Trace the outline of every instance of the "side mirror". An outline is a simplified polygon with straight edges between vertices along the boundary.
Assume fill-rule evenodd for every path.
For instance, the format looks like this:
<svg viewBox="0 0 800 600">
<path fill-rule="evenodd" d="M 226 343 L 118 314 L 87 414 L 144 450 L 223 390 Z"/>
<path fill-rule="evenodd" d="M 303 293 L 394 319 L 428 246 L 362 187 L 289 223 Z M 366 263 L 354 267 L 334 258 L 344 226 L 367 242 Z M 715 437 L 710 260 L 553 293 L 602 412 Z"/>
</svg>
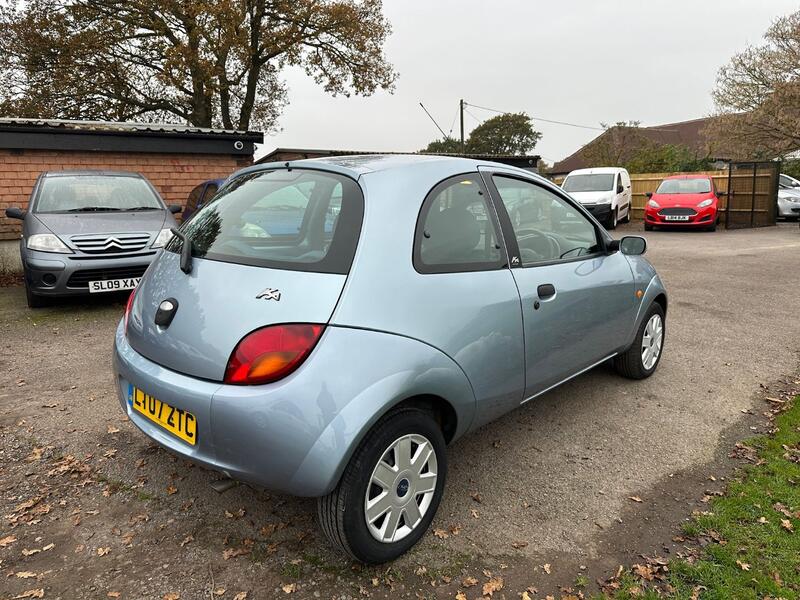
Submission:
<svg viewBox="0 0 800 600">
<path fill-rule="evenodd" d="M 174 204 L 168 206 L 168 210 L 173 214 L 175 214 L 179 213 L 183 210 L 181 205 Z"/>
<path fill-rule="evenodd" d="M 624 236 L 619 242 L 619 249 L 624 254 L 634 256 L 643 255 L 646 251 L 647 244 L 645 238 L 638 236 Z"/>
<path fill-rule="evenodd" d="M 5 210 L 6 217 L 14 219 L 23 220 L 25 216 L 26 212 L 21 209 L 17 207 L 10 207 Z"/>
<path fill-rule="evenodd" d="M 645 194 L 648 199 L 652 198 L 653 194 L 653 192 L 646 192 Z"/>
</svg>

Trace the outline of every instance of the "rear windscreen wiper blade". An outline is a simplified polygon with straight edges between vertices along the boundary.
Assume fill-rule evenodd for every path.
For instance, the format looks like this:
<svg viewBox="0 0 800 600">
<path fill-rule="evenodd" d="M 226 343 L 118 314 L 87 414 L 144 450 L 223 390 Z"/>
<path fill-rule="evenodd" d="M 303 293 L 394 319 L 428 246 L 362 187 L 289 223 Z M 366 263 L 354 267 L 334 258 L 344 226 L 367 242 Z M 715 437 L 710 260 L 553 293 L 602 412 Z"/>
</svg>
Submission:
<svg viewBox="0 0 800 600">
<path fill-rule="evenodd" d="M 171 228 L 171 231 L 174 236 L 181 240 L 182 246 L 180 260 L 180 268 L 184 273 L 189 274 L 192 269 L 192 242 L 184 233 L 175 228 Z"/>
<path fill-rule="evenodd" d="M 110 207 L 92 206 L 69 209 L 65 212 L 96 212 L 115 211 L 119 211 L 119 208 Z"/>
</svg>

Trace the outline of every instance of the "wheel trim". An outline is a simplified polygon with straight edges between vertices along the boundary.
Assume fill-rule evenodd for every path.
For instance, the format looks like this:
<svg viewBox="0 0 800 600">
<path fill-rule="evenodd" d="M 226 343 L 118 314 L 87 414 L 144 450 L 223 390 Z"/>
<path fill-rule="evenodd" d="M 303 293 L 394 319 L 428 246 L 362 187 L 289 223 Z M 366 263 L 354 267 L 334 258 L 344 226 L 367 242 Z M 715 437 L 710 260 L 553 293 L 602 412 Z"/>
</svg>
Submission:
<svg viewBox="0 0 800 600">
<path fill-rule="evenodd" d="M 660 354 L 663 341 L 663 321 L 660 315 L 654 314 L 649 318 L 642 337 L 641 356 L 643 367 L 648 371 L 653 368 L 657 361 Z"/>
<path fill-rule="evenodd" d="M 435 451 L 430 441 L 422 435 L 408 434 L 397 439 L 385 450 L 372 472 L 365 492 L 364 513 L 367 527 L 373 538 L 383 543 L 397 542 L 411 533 L 421 522 L 432 504 L 438 477 L 438 465 Z"/>
</svg>

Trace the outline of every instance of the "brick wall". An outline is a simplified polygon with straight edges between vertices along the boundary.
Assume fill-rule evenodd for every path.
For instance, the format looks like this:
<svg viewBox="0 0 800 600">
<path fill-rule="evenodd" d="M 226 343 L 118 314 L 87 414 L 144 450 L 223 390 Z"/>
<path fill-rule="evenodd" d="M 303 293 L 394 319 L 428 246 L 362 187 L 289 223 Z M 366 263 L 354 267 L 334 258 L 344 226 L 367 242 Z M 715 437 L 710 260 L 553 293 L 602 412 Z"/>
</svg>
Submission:
<svg viewBox="0 0 800 600">
<path fill-rule="evenodd" d="M 193 187 L 207 179 L 225 178 L 237 169 L 251 164 L 251 159 L 225 155 L 86 152 L 25 150 L 17 151 L 0 149 L 0 240 L 18 239 L 20 232 L 20 221 L 6 218 L 5 209 L 13 205 L 25 209 L 35 180 L 42 171 L 50 171 L 79 169 L 131 171 L 143 174 L 157 189 L 167 204 L 184 204 L 189 193 Z"/>
</svg>

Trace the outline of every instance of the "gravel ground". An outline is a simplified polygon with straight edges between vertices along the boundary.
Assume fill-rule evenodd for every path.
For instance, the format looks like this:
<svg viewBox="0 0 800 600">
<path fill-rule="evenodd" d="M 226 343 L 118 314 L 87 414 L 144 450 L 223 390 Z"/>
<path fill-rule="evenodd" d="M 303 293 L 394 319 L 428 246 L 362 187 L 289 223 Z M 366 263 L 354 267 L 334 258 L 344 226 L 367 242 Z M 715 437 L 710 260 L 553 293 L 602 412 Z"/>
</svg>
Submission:
<svg viewBox="0 0 800 600">
<path fill-rule="evenodd" d="M 736 439 L 760 428 L 758 399 L 797 371 L 800 336 L 797 315 L 800 232 L 795 224 L 775 228 L 715 233 L 647 232 L 648 253 L 670 292 L 665 351 L 658 373 L 642 383 L 619 379 L 608 367 L 597 368 L 457 442 L 449 449 L 450 469 L 446 495 L 432 529 L 417 548 L 390 566 L 367 568 L 348 562 L 329 548 L 314 524 L 314 502 L 238 486 L 219 495 L 208 485 L 220 477 L 173 456 L 149 443 L 122 415 L 113 392 L 110 367 L 113 332 L 123 310 L 124 297 L 91 298 L 33 311 L 26 309 L 22 287 L 0 289 L 0 597 L 77 598 L 211 598 L 452 597 L 462 589 L 468 598 L 480 597 L 483 584 L 495 577 L 505 582 L 493 598 L 514 598 L 529 586 L 538 588 L 530 597 L 564 593 L 563 589 L 608 574 L 638 555 L 681 551 L 671 537 L 705 492 L 720 488 L 731 465 L 727 456 Z M 640 229 L 630 224 L 616 233 Z"/>
</svg>

